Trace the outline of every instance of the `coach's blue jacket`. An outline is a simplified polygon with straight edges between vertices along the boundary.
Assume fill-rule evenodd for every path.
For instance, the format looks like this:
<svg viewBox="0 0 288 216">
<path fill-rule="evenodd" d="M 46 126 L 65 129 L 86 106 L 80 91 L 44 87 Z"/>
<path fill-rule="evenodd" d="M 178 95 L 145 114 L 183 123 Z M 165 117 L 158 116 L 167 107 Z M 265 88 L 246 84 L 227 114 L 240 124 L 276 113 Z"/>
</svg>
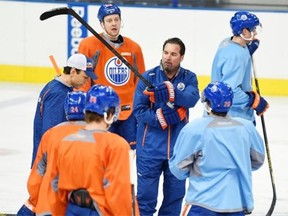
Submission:
<svg viewBox="0 0 288 216">
<path fill-rule="evenodd" d="M 165 130 L 162 129 L 156 117 L 156 110 L 165 104 L 151 103 L 148 96 L 144 95 L 143 92 L 147 86 L 140 80 L 138 82 L 134 98 L 133 110 L 138 122 L 136 145 L 137 156 L 148 157 L 146 158 L 168 159 L 171 157 L 176 139 L 181 129 L 187 124 L 189 117 L 189 108 L 194 107 L 199 99 L 198 81 L 195 73 L 181 67 L 180 67 L 178 72 L 172 80 L 169 80 L 173 85 L 175 89 L 175 99 L 174 106 L 179 107 L 184 106 L 187 110 L 187 114 L 186 118 L 177 124 L 168 126 Z M 143 75 L 145 79 L 146 79 L 154 86 L 161 84 L 163 81 L 167 81 L 168 78 L 160 65 L 147 71 Z"/>
</svg>

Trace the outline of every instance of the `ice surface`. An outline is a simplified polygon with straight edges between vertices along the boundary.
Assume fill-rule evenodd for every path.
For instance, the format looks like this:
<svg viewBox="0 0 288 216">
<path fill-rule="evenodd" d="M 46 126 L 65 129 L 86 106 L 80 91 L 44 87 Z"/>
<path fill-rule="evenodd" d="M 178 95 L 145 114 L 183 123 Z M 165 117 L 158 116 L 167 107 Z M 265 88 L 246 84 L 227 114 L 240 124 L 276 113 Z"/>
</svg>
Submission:
<svg viewBox="0 0 288 216">
<path fill-rule="evenodd" d="M 0 137 L 0 213 L 16 213 L 19 208 L 28 197 L 26 186 L 27 179 L 29 174 L 32 151 L 33 120 L 37 99 L 43 84 L 28 84 L 8 83 L 0 82 L 0 116 L 1 122 L 0 129 L 1 133 Z M 288 97 L 268 97 L 264 97 L 269 101 L 270 107 L 265 114 L 265 120 L 274 177 L 278 197 L 273 216 L 288 216 L 288 170 L 287 166 L 288 162 L 288 136 L 287 123 Z M 255 208 L 251 216 L 262 216 L 266 215 L 272 200 L 272 189 L 267 160 L 261 169 L 253 173 L 254 190 Z M 201 116 L 203 111 L 202 104 L 199 102 L 196 107 L 190 110 L 190 119 Z M 260 118 L 257 118 L 257 128 L 262 135 L 262 130 Z M 160 184 L 158 201 L 160 206 L 162 197 Z"/>
</svg>

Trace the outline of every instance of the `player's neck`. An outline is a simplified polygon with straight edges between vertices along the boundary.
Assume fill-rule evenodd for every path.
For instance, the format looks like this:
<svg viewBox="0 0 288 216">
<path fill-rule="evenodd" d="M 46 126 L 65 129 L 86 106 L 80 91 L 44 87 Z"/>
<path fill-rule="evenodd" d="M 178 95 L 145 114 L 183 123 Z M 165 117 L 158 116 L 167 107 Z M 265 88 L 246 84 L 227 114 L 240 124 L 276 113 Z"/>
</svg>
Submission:
<svg viewBox="0 0 288 216">
<path fill-rule="evenodd" d="M 113 36 L 109 35 L 105 30 L 103 33 L 103 36 L 107 38 L 109 40 L 113 42 L 117 41 L 119 36 L 119 34 L 115 36 Z"/>
<path fill-rule="evenodd" d="M 59 76 L 59 79 L 63 81 L 62 82 L 67 84 L 68 86 L 72 86 L 71 75 L 69 74 L 63 74 L 65 73 L 61 74 L 61 76 Z"/>
<path fill-rule="evenodd" d="M 247 46 L 246 45 L 246 41 L 239 36 L 233 36 L 231 40 L 236 43 L 243 47 Z"/>
<path fill-rule="evenodd" d="M 109 127 L 104 121 L 103 119 L 101 122 L 92 122 L 88 123 L 85 127 L 86 130 L 102 130 L 106 131 L 110 128 Z"/>
</svg>

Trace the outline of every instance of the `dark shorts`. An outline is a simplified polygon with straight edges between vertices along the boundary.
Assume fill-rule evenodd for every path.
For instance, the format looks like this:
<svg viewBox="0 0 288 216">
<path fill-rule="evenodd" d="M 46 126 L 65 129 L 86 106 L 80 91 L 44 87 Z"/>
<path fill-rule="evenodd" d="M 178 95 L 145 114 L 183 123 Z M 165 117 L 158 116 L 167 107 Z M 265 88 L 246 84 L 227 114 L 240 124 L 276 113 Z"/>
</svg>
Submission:
<svg viewBox="0 0 288 216">
<path fill-rule="evenodd" d="M 84 216 L 82 215 L 89 216 L 99 216 L 98 212 L 95 210 L 89 209 L 91 208 L 86 208 L 78 206 L 72 203 L 69 203 L 66 210 L 66 216 Z"/>
</svg>

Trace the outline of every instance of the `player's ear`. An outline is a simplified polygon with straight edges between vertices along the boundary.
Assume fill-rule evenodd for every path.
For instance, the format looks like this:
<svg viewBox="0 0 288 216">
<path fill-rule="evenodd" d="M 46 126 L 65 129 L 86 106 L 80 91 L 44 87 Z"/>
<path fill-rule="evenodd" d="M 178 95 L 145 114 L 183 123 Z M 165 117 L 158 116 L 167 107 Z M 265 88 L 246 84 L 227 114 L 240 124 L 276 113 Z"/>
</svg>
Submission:
<svg viewBox="0 0 288 216">
<path fill-rule="evenodd" d="M 76 69 L 73 67 L 71 67 L 70 70 L 70 75 L 74 75 L 76 73 Z"/>
<path fill-rule="evenodd" d="M 103 30 L 104 28 L 104 22 L 100 22 L 100 24 L 102 28 Z"/>
</svg>

